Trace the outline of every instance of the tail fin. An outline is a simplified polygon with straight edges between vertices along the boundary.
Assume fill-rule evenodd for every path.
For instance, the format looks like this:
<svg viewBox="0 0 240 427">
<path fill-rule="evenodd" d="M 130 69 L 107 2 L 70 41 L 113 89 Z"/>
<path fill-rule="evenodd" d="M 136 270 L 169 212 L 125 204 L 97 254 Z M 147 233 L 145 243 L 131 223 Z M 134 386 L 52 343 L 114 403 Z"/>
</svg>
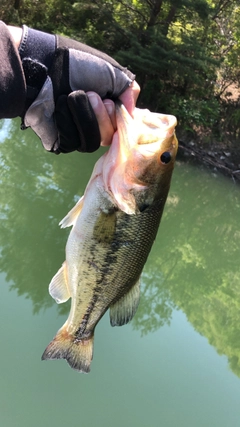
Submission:
<svg viewBox="0 0 240 427">
<path fill-rule="evenodd" d="M 80 340 L 77 339 L 66 331 L 66 327 L 62 327 L 58 332 L 54 339 L 50 343 L 45 350 L 42 356 L 42 360 L 59 359 L 65 359 L 72 368 L 80 372 L 86 373 L 90 372 L 90 366 L 93 355 L 93 335 L 86 339 Z"/>
</svg>

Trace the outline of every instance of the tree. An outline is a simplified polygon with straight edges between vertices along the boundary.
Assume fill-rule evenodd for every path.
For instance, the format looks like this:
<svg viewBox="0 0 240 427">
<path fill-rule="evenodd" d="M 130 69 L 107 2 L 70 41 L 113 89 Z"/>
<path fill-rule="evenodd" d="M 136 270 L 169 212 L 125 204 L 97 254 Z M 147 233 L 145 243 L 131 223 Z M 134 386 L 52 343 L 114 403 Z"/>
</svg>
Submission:
<svg viewBox="0 0 240 427">
<path fill-rule="evenodd" d="M 33 2 L 29 0 L 3 0 L 1 16 L 8 23 L 27 23 L 36 28 L 47 31 L 60 33 L 87 43 L 110 54 L 135 73 L 142 89 L 138 105 L 156 111 L 160 111 L 177 115 L 180 127 L 194 134 L 204 128 L 218 135 L 225 131 L 238 132 L 240 119 L 236 103 L 232 104 L 231 98 L 226 93 L 227 88 L 234 84 L 234 88 L 238 89 L 240 76 L 239 61 L 240 17 L 238 0 L 197 0 L 193 2 L 189 0 L 93 0 L 89 2 L 82 0 L 44 0 L 40 2 Z"/>
</svg>

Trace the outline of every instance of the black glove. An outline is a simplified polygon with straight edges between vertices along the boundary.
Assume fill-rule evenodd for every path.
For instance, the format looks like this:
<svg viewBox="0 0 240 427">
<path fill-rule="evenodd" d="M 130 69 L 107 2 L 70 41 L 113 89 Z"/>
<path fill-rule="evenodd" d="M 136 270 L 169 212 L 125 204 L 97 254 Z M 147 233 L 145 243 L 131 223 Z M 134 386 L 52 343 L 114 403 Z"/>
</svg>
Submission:
<svg viewBox="0 0 240 427">
<path fill-rule="evenodd" d="M 100 133 L 97 120 L 85 91 L 92 91 L 98 93 L 102 99 L 107 98 L 116 99 L 134 80 L 135 76 L 110 57 L 99 51 L 76 41 L 59 36 L 54 36 L 24 27 L 24 33 L 19 50 L 21 58 L 27 86 L 27 98 L 23 120 L 23 127 L 31 127 L 40 138 L 45 149 L 55 153 L 75 151 L 93 152 L 100 146 Z"/>
</svg>

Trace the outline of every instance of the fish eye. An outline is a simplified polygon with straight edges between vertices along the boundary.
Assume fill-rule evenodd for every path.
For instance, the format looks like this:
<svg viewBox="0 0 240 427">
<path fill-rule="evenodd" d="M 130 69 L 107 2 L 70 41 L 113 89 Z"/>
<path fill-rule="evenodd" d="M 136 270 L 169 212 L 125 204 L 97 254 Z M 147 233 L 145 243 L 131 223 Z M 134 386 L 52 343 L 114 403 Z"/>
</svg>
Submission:
<svg viewBox="0 0 240 427">
<path fill-rule="evenodd" d="M 169 152 L 165 152 L 161 155 L 160 159 L 163 164 L 168 164 L 171 160 L 171 153 Z"/>
</svg>

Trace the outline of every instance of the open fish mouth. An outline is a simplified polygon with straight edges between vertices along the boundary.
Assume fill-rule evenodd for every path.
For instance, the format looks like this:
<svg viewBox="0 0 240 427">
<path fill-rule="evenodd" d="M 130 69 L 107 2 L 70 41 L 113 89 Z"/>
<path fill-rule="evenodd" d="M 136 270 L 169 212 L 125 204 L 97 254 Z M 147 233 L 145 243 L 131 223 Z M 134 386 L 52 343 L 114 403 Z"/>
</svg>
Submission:
<svg viewBox="0 0 240 427">
<path fill-rule="evenodd" d="M 116 105 L 116 109 L 118 120 L 118 129 L 120 134 L 124 134 L 125 143 L 127 142 L 136 140 L 133 135 L 137 133 L 137 144 L 150 144 L 153 142 L 162 141 L 167 138 L 172 136 L 174 134 L 177 123 L 177 120 L 175 116 L 166 114 L 158 113 L 152 113 L 147 109 L 143 109 L 135 108 L 134 113 L 134 119 L 130 116 L 124 105 L 118 102 Z"/>
</svg>

